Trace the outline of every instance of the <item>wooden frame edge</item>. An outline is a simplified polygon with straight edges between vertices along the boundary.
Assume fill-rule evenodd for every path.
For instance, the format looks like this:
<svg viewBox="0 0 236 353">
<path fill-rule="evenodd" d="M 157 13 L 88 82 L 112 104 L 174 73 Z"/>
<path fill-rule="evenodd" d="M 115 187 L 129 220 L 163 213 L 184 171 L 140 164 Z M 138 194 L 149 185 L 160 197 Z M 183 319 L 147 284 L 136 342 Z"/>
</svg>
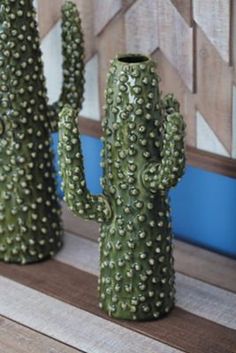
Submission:
<svg viewBox="0 0 236 353">
<path fill-rule="evenodd" d="M 231 158 L 222 156 L 209 152 L 201 150 L 191 146 L 187 146 L 186 150 L 187 154 L 187 163 L 195 167 L 201 168 L 201 169 L 216 173 L 233 178 L 236 178 L 236 160 Z M 82 134 L 84 134 L 99 138 L 102 136 L 102 130 L 100 121 L 96 121 L 83 117 L 79 117 L 79 127 Z"/>
</svg>

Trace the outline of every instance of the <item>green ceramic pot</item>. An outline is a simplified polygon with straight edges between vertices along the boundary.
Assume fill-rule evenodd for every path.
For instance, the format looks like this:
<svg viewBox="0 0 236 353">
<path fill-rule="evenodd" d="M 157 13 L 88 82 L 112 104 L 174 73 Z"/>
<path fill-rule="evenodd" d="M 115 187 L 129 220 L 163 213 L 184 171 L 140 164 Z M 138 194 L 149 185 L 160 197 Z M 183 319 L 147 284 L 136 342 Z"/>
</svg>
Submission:
<svg viewBox="0 0 236 353">
<path fill-rule="evenodd" d="M 41 58 L 40 43 L 32 0 L 2 0 L 0 8 L 0 167 L 0 260 L 23 264 L 39 261 L 54 255 L 62 245 L 62 227 L 60 217 L 60 206 L 57 198 L 53 167 L 53 158 L 50 147 L 50 133 L 57 130 L 58 120 L 58 111 L 65 101 L 69 101 L 74 108 L 80 107 L 83 87 L 83 51 L 79 17 L 75 6 L 71 3 L 66 3 L 63 8 L 63 28 L 62 32 L 64 60 L 64 83 L 60 100 L 52 106 L 48 106 Z M 82 93 L 77 93 L 78 89 Z"/>
<path fill-rule="evenodd" d="M 69 206 L 77 215 L 90 219 L 94 219 L 101 223 L 100 234 L 100 278 L 99 283 L 100 307 L 112 317 L 131 320 L 143 320 L 156 319 L 169 312 L 173 306 L 175 297 L 172 246 L 172 234 L 168 196 L 168 190 L 177 183 L 183 173 L 185 163 L 184 148 L 184 133 L 185 125 L 179 110 L 179 105 L 172 95 L 161 98 L 159 90 L 159 78 L 156 73 L 155 63 L 146 56 L 132 54 L 118 56 L 112 63 L 109 72 L 106 93 L 105 117 L 103 121 L 104 147 L 102 152 L 104 175 L 102 182 L 104 193 L 97 196 L 91 195 L 87 189 L 84 177 L 83 164 L 74 110 L 67 106 L 62 112 L 59 128 L 60 136 L 60 154 L 62 174 L 64 181 L 65 198 Z"/>
</svg>

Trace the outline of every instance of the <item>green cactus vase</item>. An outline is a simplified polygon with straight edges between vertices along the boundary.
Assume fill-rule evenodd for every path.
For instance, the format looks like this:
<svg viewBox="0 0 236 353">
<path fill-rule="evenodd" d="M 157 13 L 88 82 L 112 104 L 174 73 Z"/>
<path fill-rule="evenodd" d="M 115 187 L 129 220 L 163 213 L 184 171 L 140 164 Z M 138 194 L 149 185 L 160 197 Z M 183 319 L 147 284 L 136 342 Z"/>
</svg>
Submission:
<svg viewBox="0 0 236 353">
<path fill-rule="evenodd" d="M 60 206 L 56 194 L 50 136 L 52 132 L 57 130 L 58 122 L 58 113 L 66 100 L 76 109 L 80 108 L 82 99 L 83 81 L 83 44 L 80 21 L 76 6 L 69 2 L 65 4 L 62 11 L 63 22 L 62 31 L 64 62 L 63 66 L 64 82 L 61 96 L 58 102 L 49 107 L 46 92 L 41 55 L 39 35 L 32 0 L 2 0 L 0 7 L 0 261 L 24 264 L 42 260 L 55 254 L 61 246 L 63 231 L 60 216 Z"/>
<path fill-rule="evenodd" d="M 102 153 L 104 173 L 102 184 L 104 191 L 102 195 L 91 195 L 86 186 L 75 112 L 70 106 L 66 106 L 60 114 L 59 134 L 60 138 L 59 148 L 61 169 L 64 182 L 65 199 L 72 211 L 79 216 L 100 222 L 100 274 L 99 285 L 100 307 L 114 318 L 133 320 L 147 320 L 156 319 L 169 312 L 173 308 L 175 297 L 173 260 L 172 251 L 172 234 L 168 196 L 169 189 L 176 185 L 183 173 L 185 164 L 184 143 L 185 125 L 179 110 L 179 104 L 170 94 L 162 98 L 159 91 L 159 78 L 156 73 L 155 63 L 147 57 L 133 54 L 120 56 L 113 60 L 109 72 L 106 93 L 105 117 L 103 121 L 104 145 Z"/>
</svg>

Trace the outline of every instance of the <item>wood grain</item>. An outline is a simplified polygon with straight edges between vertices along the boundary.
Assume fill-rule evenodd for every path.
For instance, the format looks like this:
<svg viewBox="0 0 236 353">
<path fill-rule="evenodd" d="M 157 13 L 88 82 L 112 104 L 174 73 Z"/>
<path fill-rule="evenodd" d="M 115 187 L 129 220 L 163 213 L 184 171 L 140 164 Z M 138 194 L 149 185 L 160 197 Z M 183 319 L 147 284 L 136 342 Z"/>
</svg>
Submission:
<svg viewBox="0 0 236 353">
<path fill-rule="evenodd" d="M 69 209 L 64 201 L 61 202 L 62 210 L 62 216 L 65 230 L 69 232 L 69 233 L 78 234 L 87 238 L 90 239 L 97 241 L 98 240 L 99 232 L 99 226 L 97 222 L 93 221 L 87 221 L 74 215 L 70 209 Z"/>
<path fill-rule="evenodd" d="M 88 345 L 93 344 L 92 338 L 100 337 L 100 343 L 103 336 L 100 330 L 104 324 L 96 317 L 105 318 L 107 323 L 108 317 L 98 308 L 97 291 L 97 277 L 56 261 L 52 260 L 44 263 L 21 267 L 12 265 L 0 264 L 0 273 L 9 279 L 4 278 L 0 278 L 0 295 L 1 309 L 0 314 L 7 316 L 11 315 L 18 318 L 17 320 L 35 329 L 32 325 L 40 323 L 51 337 L 55 337 L 56 333 L 64 338 L 64 342 L 76 347 L 79 338 L 78 348 L 84 350 L 88 349 Z M 109 320 L 121 326 L 162 342 L 183 351 L 194 353 L 231 353 L 236 352 L 236 338 L 235 331 L 213 322 L 192 314 L 177 307 L 169 316 L 162 320 L 149 322 L 132 322 Z M 115 331 L 111 329 L 120 345 L 125 341 L 125 336 L 120 337 L 117 325 Z M 137 342 L 129 336 L 130 345 L 126 347 L 126 351 L 139 352 L 132 349 Z M 96 332 L 96 336 L 91 333 L 90 320 L 96 320 Z M 8 280 L 10 279 L 29 287 L 46 294 L 47 298 L 43 295 Z M 85 326 L 81 323 L 89 319 L 85 332 Z M 84 310 L 93 314 L 93 318 L 84 313 Z M 65 303 L 72 305 L 64 307 Z M 59 300 L 56 302 L 51 296 Z M 67 334 L 71 338 L 69 343 Z M 78 313 L 77 308 L 82 309 Z M 109 330 L 105 328 L 107 335 Z M 81 339 L 81 335 L 87 336 Z M 111 338 L 107 337 L 108 343 Z M 91 330 L 95 328 L 94 323 Z M 149 353 L 153 353 L 152 349 Z"/>
<path fill-rule="evenodd" d="M 230 46 L 229 48 L 230 40 L 230 0 L 193 0 L 193 15 L 194 19 L 202 29 L 206 35 L 208 39 L 215 47 L 221 56 L 223 60 L 229 63 L 230 59 Z"/>
<path fill-rule="evenodd" d="M 193 0 L 171 0 L 171 1 L 182 16 L 189 26 L 192 26 L 193 19 L 192 18 L 192 1 L 195 1 Z"/>
<path fill-rule="evenodd" d="M 182 79 L 190 91 L 193 91 L 194 84 L 193 77 L 194 79 L 193 70 L 193 29 L 186 24 L 182 17 L 170 1 L 171 0 L 161 0 L 158 7 L 159 15 L 159 35 L 160 47 L 166 57 L 170 62 L 177 70 Z"/>
<path fill-rule="evenodd" d="M 76 349 L 70 347 L 35 331 L 21 325 L 4 317 L 0 316 L 0 352 L 3 353 L 79 353 L 83 353 Z"/>
<path fill-rule="evenodd" d="M 215 48 L 209 41 L 205 34 L 197 26 L 197 38 L 196 36 L 197 44 L 197 86 L 198 90 L 197 99 L 197 108 L 207 121 L 207 122 L 218 138 L 229 152 L 231 154 L 232 134 L 232 109 L 231 105 L 232 99 L 232 69 L 224 62 Z"/>
<path fill-rule="evenodd" d="M 196 135 L 195 112 L 195 97 L 186 86 L 184 82 L 178 72 L 170 63 L 164 55 L 162 51 L 158 49 L 153 53 L 152 57 L 157 63 L 157 72 L 161 79 L 160 84 L 160 88 L 164 95 L 173 92 L 180 104 L 180 110 L 184 117 L 185 121 L 187 125 L 187 132 L 186 143 L 191 146 L 196 146 Z"/>
<path fill-rule="evenodd" d="M 177 271 L 186 275 L 225 289 L 236 293 L 236 261 L 226 257 L 177 240 L 175 240 L 175 267 Z M 97 223 L 93 222 L 91 224 L 81 218 L 74 218 L 74 223 L 72 228 L 71 225 L 71 216 L 66 206 L 63 202 L 62 206 L 63 212 L 63 219 L 65 226 L 68 231 L 81 236 L 81 234 L 94 241 L 98 240 L 99 231 L 99 227 Z M 95 251 L 94 248 L 96 249 L 96 244 L 94 245 L 90 243 L 89 247 L 90 251 Z M 79 251 L 74 249 L 78 249 L 78 246 L 72 249 L 74 251 Z M 69 263 L 73 265 L 73 260 Z"/>
<path fill-rule="evenodd" d="M 221 142 L 218 137 L 215 133 L 211 128 L 203 115 L 197 110 L 196 113 L 196 119 L 197 141 L 196 146 L 198 149 L 213 153 L 227 157 L 231 157 L 229 153 Z"/>
<path fill-rule="evenodd" d="M 233 92 L 232 109 L 232 157 L 235 158 L 236 158 L 236 87 L 234 84 L 233 86 Z"/>
<path fill-rule="evenodd" d="M 236 293 L 236 261 L 232 259 L 226 257 L 192 245 L 186 243 L 178 240 L 179 241 L 175 241 L 175 266 L 177 271 L 182 273 L 188 276 L 199 279 L 206 282 L 233 292 Z"/>
<path fill-rule="evenodd" d="M 122 0 L 105 0 L 107 1 L 101 0 L 96 0 L 94 1 L 95 11 L 94 9 L 95 17 L 95 32 L 97 36 L 100 32 L 116 14 L 116 13 L 120 11 L 122 7 Z"/>
<path fill-rule="evenodd" d="M 197 315 L 231 328 L 236 329 L 236 295 L 214 286 L 209 285 L 201 281 L 182 275 L 177 272 L 176 275 L 177 305 L 183 309 Z M 85 239 L 69 234 L 65 238 L 65 247 L 56 258 L 60 261 L 82 270 L 98 275 L 99 273 L 99 256 L 98 243 L 94 243 Z M 234 283 L 236 279 L 236 273 L 234 273 Z M 236 261 L 235 263 L 234 269 L 236 269 Z"/>
<path fill-rule="evenodd" d="M 99 271 L 99 262 L 98 247 L 98 243 L 82 237 L 67 233 L 64 240 L 64 245 L 62 250 L 55 256 L 55 260 L 90 273 L 94 275 L 98 275 Z"/>
<path fill-rule="evenodd" d="M 100 76 L 99 85 L 100 93 L 101 113 L 101 117 L 103 116 L 104 112 L 102 107 L 104 106 L 104 93 L 105 91 L 107 74 L 110 67 L 110 60 L 114 58 L 119 53 L 125 52 L 125 34 L 124 17 L 116 17 L 112 20 L 112 25 L 107 30 L 103 32 L 103 35 L 98 37 L 96 44 L 99 57 Z"/>
<path fill-rule="evenodd" d="M 143 353 L 144 351 L 148 353 L 158 352 L 163 353 L 180 353 L 180 351 L 167 346 L 167 345 L 123 327 L 117 324 L 94 315 L 88 312 L 46 295 L 5 278 L 0 277 L 0 300 L 2 304 L 0 310 L 5 316 L 12 317 L 17 321 L 40 332 L 48 335 L 89 353 L 127 353 L 127 351 L 131 353 Z M 88 293 L 84 292 L 84 296 Z"/>
<path fill-rule="evenodd" d="M 95 137 L 100 138 L 102 134 L 102 132 L 101 123 L 88 118 L 82 117 L 80 116 L 78 121 L 79 129 L 82 134 L 86 134 Z"/>
<path fill-rule="evenodd" d="M 45 0 L 39 0 L 38 3 L 38 13 L 39 27 L 41 39 L 45 37 L 47 34 L 57 22 L 60 18 L 61 12 L 61 7 L 63 3 L 63 0 L 49 0 L 51 1 Z"/>
<path fill-rule="evenodd" d="M 217 155 L 213 153 L 201 150 L 200 150 L 195 147 L 188 145 L 186 150 L 187 156 L 187 163 L 193 166 L 227 176 L 234 178 L 236 177 L 236 160 L 226 157 Z M 79 121 L 80 131 L 85 134 L 87 134 L 99 138 L 102 136 L 102 131 L 100 122 L 94 121 L 93 120 L 81 117 Z M 188 131 L 191 131 L 191 125 Z M 191 137 L 191 132 L 189 132 L 189 133 Z"/>
<path fill-rule="evenodd" d="M 145 1 L 141 0 L 137 0 L 128 10 L 125 14 L 125 21 L 126 43 L 126 51 L 130 52 L 134 52 L 150 54 L 159 46 L 158 29 L 158 1 L 148 0 Z M 142 23 L 136 20 L 139 18 L 142 18 Z"/>
<path fill-rule="evenodd" d="M 199 150 L 199 149 L 189 146 L 187 148 L 187 163 L 198 168 L 199 168 L 220 174 L 230 177 L 235 178 L 236 176 L 236 160 L 226 157 L 217 155 L 213 153 L 208 152 Z"/>
</svg>

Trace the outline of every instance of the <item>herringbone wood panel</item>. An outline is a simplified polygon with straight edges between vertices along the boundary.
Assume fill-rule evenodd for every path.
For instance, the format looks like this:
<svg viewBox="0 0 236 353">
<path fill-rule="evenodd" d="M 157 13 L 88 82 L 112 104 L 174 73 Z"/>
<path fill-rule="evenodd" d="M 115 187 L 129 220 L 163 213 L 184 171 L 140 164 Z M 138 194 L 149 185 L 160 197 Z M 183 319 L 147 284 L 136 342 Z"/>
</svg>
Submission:
<svg viewBox="0 0 236 353">
<path fill-rule="evenodd" d="M 234 2 L 229 0 L 125 0 L 111 0 L 107 1 L 93 0 L 74 0 L 77 4 L 80 11 L 85 35 L 85 48 L 86 60 L 89 61 L 94 55 L 98 55 L 97 82 L 99 90 L 99 102 L 100 108 L 97 114 L 103 116 L 104 92 L 106 81 L 106 76 L 110 61 L 117 53 L 128 51 L 137 52 L 142 52 L 153 57 L 159 63 L 158 70 L 162 78 L 161 87 L 163 94 L 173 92 L 181 103 L 181 109 L 188 126 L 187 131 L 187 141 L 188 145 L 211 152 L 221 154 L 227 157 L 235 156 L 236 133 L 233 122 L 236 118 L 232 110 L 233 98 L 235 50 L 234 38 L 236 33 L 233 12 L 236 12 Z M 60 19 L 59 8 L 63 0 L 50 0 L 50 4 L 44 0 L 38 0 L 39 21 L 42 40 L 54 30 L 55 24 Z M 199 113 L 202 120 L 198 121 Z M 198 137 L 204 136 L 205 140 Z M 91 97 L 87 100 L 91 102 Z"/>
</svg>

